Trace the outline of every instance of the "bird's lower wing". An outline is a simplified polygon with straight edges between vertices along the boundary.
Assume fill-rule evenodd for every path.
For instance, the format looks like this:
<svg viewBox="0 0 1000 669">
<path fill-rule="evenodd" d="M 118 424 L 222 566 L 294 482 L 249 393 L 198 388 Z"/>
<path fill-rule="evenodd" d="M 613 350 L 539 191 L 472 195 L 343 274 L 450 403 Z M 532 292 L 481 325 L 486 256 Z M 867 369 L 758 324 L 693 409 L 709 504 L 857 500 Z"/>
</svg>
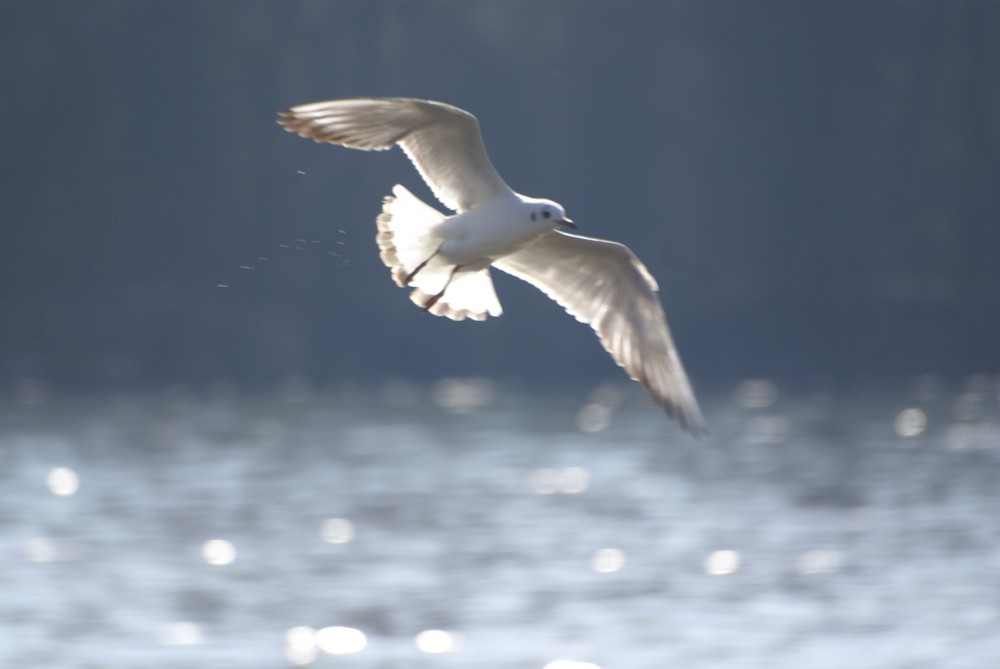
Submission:
<svg viewBox="0 0 1000 669">
<path fill-rule="evenodd" d="M 484 147 L 477 119 L 472 114 L 444 103 L 406 98 L 360 98 L 313 103 L 299 106 L 280 113 L 279 124 L 303 137 L 362 150 L 386 150 L 398 143 L 410 158 L 437 198 L 446 206 L 457 211 L 464 211 L 508 193 L 510 189 L 492 166 Z"/>
<path fill-rule="evenodd" d="M 493 262 L 494 266 L 536 286 L 580 321 L 592 326 L 604 346 L 618 364 L 647 390 L 654 402 L 686 430 L 697 436 L 708 433 L 706 424 L 676 349 L 658 297 L 656 282 L 642 263 L 626 246 L 613 242 L 553 231 L 541 237 L 526 248 Z"/>
</svg>

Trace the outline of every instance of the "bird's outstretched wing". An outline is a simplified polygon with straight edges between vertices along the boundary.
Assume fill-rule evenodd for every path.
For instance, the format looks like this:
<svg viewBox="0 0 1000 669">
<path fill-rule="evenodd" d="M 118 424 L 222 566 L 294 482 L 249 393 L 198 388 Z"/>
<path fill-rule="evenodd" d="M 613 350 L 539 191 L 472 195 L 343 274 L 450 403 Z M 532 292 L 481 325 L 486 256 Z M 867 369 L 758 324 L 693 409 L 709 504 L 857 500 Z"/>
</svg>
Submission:
<svg viewBox="0 0 1000 669">
<path fill-rule="evenodd" d="M 494 266 L 534 285 L 562 306 L 577 319 L 592 326 L 603 345 L 620 366 L 645 388 L 655 403 L 687 431 L 696 436 L 706 434 L 708 429 L 672 339 L 657 293 L 657 284 L 643 264 L 626 246 L 613 242 L 553 231 L 543 236 L 525 248 L 494 262 Z"/>
<path fill-rule="evenodd" d="M 287 130 L 319 142 L 329 142 L 360 150 L 387 150 L 398 143 L 412 161 L 437 198 L 446 206 L 456 211 L 465 211 L 511 192 L 490 162 L 485 150 L 476 117 L 464 110 L 439 102 L 405 98 L 360 98 L 313 103 L 295 107 L 281 113 L 278 122 Z"/>
</svg>

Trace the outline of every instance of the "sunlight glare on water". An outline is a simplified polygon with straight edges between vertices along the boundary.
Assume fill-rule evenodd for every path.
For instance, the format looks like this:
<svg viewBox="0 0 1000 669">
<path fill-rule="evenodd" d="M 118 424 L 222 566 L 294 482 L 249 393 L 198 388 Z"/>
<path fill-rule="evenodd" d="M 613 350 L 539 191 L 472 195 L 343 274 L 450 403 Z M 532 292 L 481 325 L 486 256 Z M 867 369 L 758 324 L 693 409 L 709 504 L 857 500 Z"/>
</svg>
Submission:
<svg viewBox="0 0 1000 669">
<path fill-rule="evenodd" d="M 926 428 L 927 424 L 927 419 L 923 410 L 915 407 L 902 410 L 897 416 L 895 422 L 895 430 L 898 435 L 905 438 L 910 438 L 918 436 L 922 434 Z"/>
<path fill-rule="evenodd" d="M 558 494 L 573 495 L 585 492 L 590 487 L 590 475 L 588 470 L 582 467 L 575 466 L 564 468 L 554 468 L 546 467 L 535 469 L 527 477 L 527 487 L 530 492 L 537 495 L 553 495 Z"/>
<path fill-rule="evenodd" d="M 834 549 L 817 549 L 804 552 L 799 557 L 798 564 L 798 568 L 801 573 L 807 575 L 813 575 L 832 574 L 838 572 L 843 568 L 845 560 L 843 551 Z"/>
<path fill-rule="evenodd" d="M 442 630 L 432 630 L 424 630 L 415 636 L 414 642 L 418 650 L 427 654 L 440 654 L 452 652 L 456 650 L 458 646 L 458 640 L 455 634 Z"/>
<path fill-rule="evenodd" d="M 915 398 L 911 385 L 894 394 L 834 398 L 828 411 L 811 396 L 782 395 L 780 407 L 741 408 L 726 395 L 709 399 L 714 435 L 695 444 L 657 414 L 628 400 L 605 431 L 585 436 L 572 421 L 580 405 L 539 394 L 446 420 L 423 386 L 405 411 L 389 410 L 380 394 L 357 397 L 317 390 L 303 403 L 258 398 L 231 384 L 107 402 L 63 406 L 50 396 L 36 419 L 0 415 L 0 552 L 11 556 L 2 569 L 0 665 L 29 669 L 52 667 L 256 667 L 435 667 L 591 669 L 663 669 L 664 663 L 744 669 L 932 666 L 965 669 L 1000 666 L 995 639 L 1000 606 L 990 587 L 999 537 L 995 493 L 1000 487 L 1000 407 L 979 381 L 927 404 Z M 783 418 L 792 426 L 780 447 L 745 429 L 750 418 Z M 954 420 L 953 408 L 963 392 L 982 396 L 973 419 Z"/>
<path fill-rule="evenodd" d="M 602 405 L 614 410 L 620 408 L 625 400 L 626 393 L 622 385 L 618 383 L 606 382 L 596 387 L 590 394 L 590 402 Z"/>
<path fill-rule="evenodd" d="M 990 423 L 975 423 L 957 422 L 947 427 L 944 434 L 944 445 L 946 449 L 953 451 L 980 451 L 1000 449 L 1000 428 Z"/>
<path fill-rule="evenodd" d="M 22 549 L 24 558 L 27 562 L 38 563 L 70 562 L 80 559 L 80 551 L 78 543 L 72 539 L 66 538 L 30 537 L 23 542 Z"/>
<path fill-rule="evenodd" d="M 346 519 L 340 518 L 332 518 L 324 521 L 321 532 L 323 539 L 327 542 L 333 544 L 345 544 L 351 542 L 354 538 L 355 531 L 353 523 Z"/>
<path fill-rule="evenodd" d="M 746 422 L 745 429 L 746 437 L 752 444 L 781 444 L 788 440 L 792 430 L 790 421 L 786 416 L 772 415 L 757 415 L 752 417 Z"/>
<path fill-rule="evenodd" d="M 319 630 L 316 635 L 316 645 L 325 652 L 332 655 L 345 655 L 358 653 L 364 650 L 367 645 L 366 635 L 358 629 L 341 626 L 331 626 Z"/>
<path fill-rule="evenodd" d="M 579 430 L 586 433 L 596 433 L 605 431 L 610 425 L 613 412 L 612 408 L 606 405 L 598 403 L 590 403 L 583 406 L 576 414 L 576 424 Z"/>
<path fill-rule="evenodd" d="M 599 665 L 589 662 L 583 662 L 563 659 L 550 662 L 544 666 L 544 669 L 600 669 Z"/>
<path fill-rule="evenodd" d="M 285 636 L 285 657 L 290 664 L 297 666 L 309 665 L 317 659 L 317 629 L 307 626 L 298 626 L 288 629 Z"/>
<path fill-rule="evenodd" d="M 590 484 L 590 476 L 588 470 L 582 467 L 568 467 L 560 471 L 557 476 L 557 487 L 559 492 L 570 495 L 583 493 L 587 490 Z"/>
<path fill-rule="evenodd" d="M 776 403 L 778 398 L 778 387 L 773 381 L 766 379 L 749 379 L 740 383 L 735 390 L 734 397 L 737 406 L 746 409 L 762 409 L 770 407 Z"/>
<path fill-rule="evenodd" d="M 215 566 L 223 566 L 231 564 L 236 558 L 236 549 L 232 543 L 223 539 L 213 539 L 205 542 L 202 547 L 202 555 L 204 560 L 209 564 Z"/>
<path fill-rule="evenodd" d="M 559 471 L 552 468 L 540 468 L 533 471 L 530 476 L 528 485 L 531 492 L 537 495 L 551 495 L 559 492 Z"/>
<path fill-rule="evenodd" d="M 711 553 L 705 560 L 705 570 L 707 574 L 715 576 L 729 575 L 734 573 L 740 568 L 741 558 L 739 552 L 732 550 L 719 550 Z"/>
<path fill-rule="evenodd" d="M 50 470 L 46 478 L 46 483 L 48 488 L 53 495 L 60 496 L 70 496 L 76 493 L 79 488 L 79 477 L 75 471 L 66 467 L 57 467 Z"/>
<path fill-rule="evenodd" d="M 435 404 L 448 412 L 458 414 L 467 414 L 472 413 L 485 407 L 493 402 L 495 392 L 493 382 L 486 378 L 473 377 L 469 378 L 444 378 L 435 383 L 431 392 Z"/>
<path fill-rule="evenodd" d="M 203 639 L 203 633 L 201 628 L 198 624 L 191 622 L 175 622 L 161 626 L 159 635 L 162 645 L 195 645 L 201 643 Z"/>
<path fill-rule="evenodd" d="M 619 571 L 624 567 L 625 561 L 625 555 L 623 551 L 617 548 L 606 548 L 598 550 L 594 553 L 591 559 L 591 568 L 598 573 L 614 573 Z"/>
</svg>

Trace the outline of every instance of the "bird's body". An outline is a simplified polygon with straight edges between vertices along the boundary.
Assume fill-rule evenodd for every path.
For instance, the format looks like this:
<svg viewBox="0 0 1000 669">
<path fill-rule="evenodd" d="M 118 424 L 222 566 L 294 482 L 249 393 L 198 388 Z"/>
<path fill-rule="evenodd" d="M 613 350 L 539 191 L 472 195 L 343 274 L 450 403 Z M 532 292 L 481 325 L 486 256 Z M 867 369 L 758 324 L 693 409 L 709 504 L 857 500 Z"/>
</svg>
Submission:
<svg viewBox="0 0 1000 669">
<path fill-rule="evenodd" d="M 520 195 L 509 188 L 492 166 L 485 151 L 475 117 L 463 110 L 438 102 L 403 98 L 363 98 L 308 104 L 281 113 L 279 121 L 287 130 L 308 138 L 364 150 L 384 150 L 398 144 L 405 151 L 437 198 L 456 213 L 449 216 L 426 204 L 398 184 L 384 200 L 382 212 L 377 218 L 379 254 L 398 285 L 412 287 L 411 300 L 425 311 L 457 320 L 468 318 L 479 320 L 502 313 L 488 270 L 493 266 L 535 285 L 581 321 L 590 324 L 615 361 L 646 388 L 653 400 L 692 434 L 701 435 L 708 430 L 673 343 L 651 274 L 627 247 L 614 242 L 565 233 L 559 228 L 576 227 L 566 216 L 562 206 L 552 201 Z"/>
<path fill-rule="evenodd" d="M 544 219 L 531 220 L 531 204 L 519 196 L 498 198 L 479 207 L 445 218 L 441 223 L 440 232 L 445 241 L 440 252 L 442 256 L 451 260 L 453 264 L 465 267 L 479 265 L 484 269 L 497 260 L 524 247 L 541 235 L 549 232 L 558 224 L 554 221 L 549 222 Z"/>
</svg>

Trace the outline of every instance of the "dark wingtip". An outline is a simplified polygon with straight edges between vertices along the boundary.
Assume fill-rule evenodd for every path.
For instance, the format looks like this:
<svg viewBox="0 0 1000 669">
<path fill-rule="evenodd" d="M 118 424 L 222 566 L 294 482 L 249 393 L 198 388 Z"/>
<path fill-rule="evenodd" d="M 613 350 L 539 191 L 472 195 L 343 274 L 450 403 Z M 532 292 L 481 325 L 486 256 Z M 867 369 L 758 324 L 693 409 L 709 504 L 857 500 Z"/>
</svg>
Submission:
<svg viewBox="0 0 1000 669">
<path fill-rule="evenodd" d="M 668 403 L 662 406 L 664 411 L 670 419 L 676 421 L 682 430 L 697 440 L 707 437 L 711 435 L 711 431 L 707 423 L 696 408 L 694 416 L 684 411 L 682 407 Z"/>
<path fill-rule="evenodd" d="M 712 433 L 710 428 L 705 424 L 703 423 L 695 426 L 689 425 L 686 426 L 682 425 L 683 429 L 695 439 L 698 440 L 709 437 Z"/>
</svg>

